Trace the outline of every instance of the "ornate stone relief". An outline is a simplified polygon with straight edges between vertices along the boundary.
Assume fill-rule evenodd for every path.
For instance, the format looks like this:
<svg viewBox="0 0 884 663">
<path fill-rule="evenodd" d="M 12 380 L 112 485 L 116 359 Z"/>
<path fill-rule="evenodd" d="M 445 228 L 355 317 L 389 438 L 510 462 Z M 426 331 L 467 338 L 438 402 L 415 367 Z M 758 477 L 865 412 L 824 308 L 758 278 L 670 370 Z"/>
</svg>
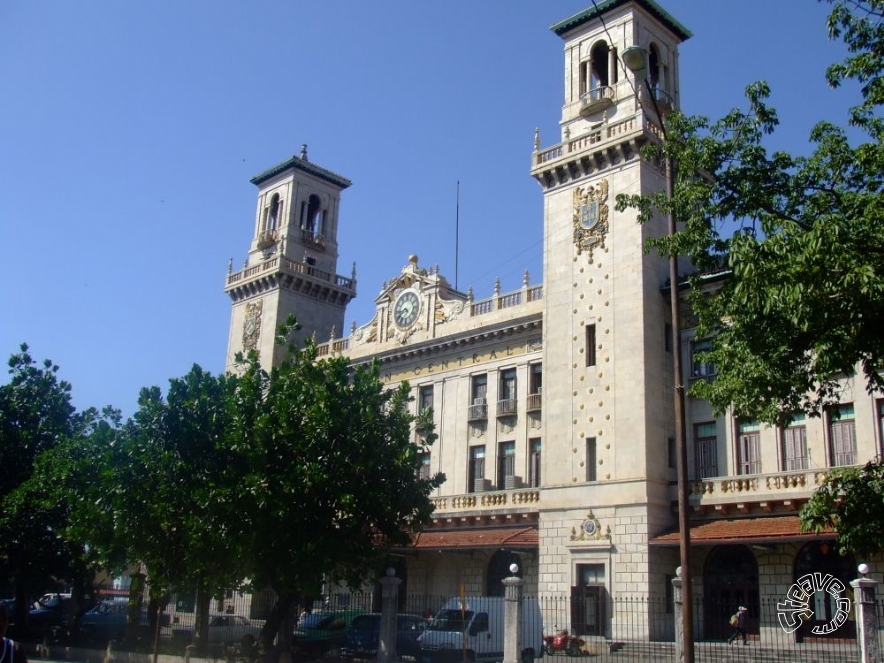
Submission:
<svg viewBox="0 0 884 663">
<path fill-rule="evenodd" d="M 606 526 L 603 531 L 599 522 L 595 517 L 592 511 L 590 510 L 578 529 L 573 527 L 571 529 L 570 539 L 572 542 L 585 541 L 598 541 L 603 540 L 608 541 L 611 537 L 610 527 Z"/>
<path fill-rule="evenodd" d="M 377 340 L 378 330 L 378 317 L 376 314 L 375 317 L 367 324 L 356 329 L 353 333 L 354 340 L 358 343 L 366 344 L 375 342 Z"/>
<path fill-rule="evenodd" d="M 260 336 L 261 326 L 261 319 L 263 308 L 263 300 L 246 304 L 242 341 L 243 345 L 243 350 L 247 352 L 256 348 Z"/>
<path fill-rule="evenodd" d="M 435 304 L 434 309 L 435 325 L 441 325 L 455 319 L 462 313 L 465 307 L 465 300 L 445 300 L 437 298 Z"/>
<path fill-rule="evenodd" d="M 573 224 L 574 240 L 578 254 L 587 253 L 589 263 L 593 263 L 593 250 L 597 247 L 604 248 L 604 240 L 608 230 L 608 179 L 603 179 L 596 186 L 582 187 L 575 188 L 573 194 Z"/>
</svg>

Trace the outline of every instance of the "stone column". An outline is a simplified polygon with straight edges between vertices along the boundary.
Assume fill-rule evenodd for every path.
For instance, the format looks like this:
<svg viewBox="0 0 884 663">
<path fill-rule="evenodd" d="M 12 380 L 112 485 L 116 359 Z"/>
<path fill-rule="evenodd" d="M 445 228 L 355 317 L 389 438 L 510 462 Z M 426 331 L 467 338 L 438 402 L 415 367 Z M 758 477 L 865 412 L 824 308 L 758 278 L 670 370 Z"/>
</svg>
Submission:
<svg viewBox="0 0 884 663">
<path fill-rule="evenodd" d="M 395 572 L 392 567 L 387 569 L 387 575 L 380 580 L 382 595 L 382 603 L 377 660 L 381 663 L 395 661 L 397 657 L 396 646 L 398 594 L 401 579 L 395 577 Z"/>
<path fill-rule="evenodd" d="M 865 576 L 869 570 L 867 564 L 860 564 L 858 569 L 862 577 L 849 582 L 854 591 L 855 609 L 855 618 L 857 633 L 857 641 L 860 652 L 860 663 L 879 663 L 878 624 L 876 609 L 875 588 L 878 582 Z"/>
<path fill-rule="evenodd" d="M 684 626 L 683 619 L 684 615 L 683 610 L 683 596 L 682 589 L 681 566 L 676 571 L 676 577 L 671 579 L 673 590 L 673 610 L 674 622 L 676 662 L 681 663 L 684 661 L 683 641 L 683 634 Z"/>
<path fill-rule="evenodd" d="M 503 663 L 521 663 L 522 639 L 522 603 L 524 580 L 514 576 L 505 578 L 502 582 L 505 588 L 504 633 L 504 644 Z M 518 571 L 518 566 L 514 564 L 509 568 L 514 575 Z"/>
</svg>

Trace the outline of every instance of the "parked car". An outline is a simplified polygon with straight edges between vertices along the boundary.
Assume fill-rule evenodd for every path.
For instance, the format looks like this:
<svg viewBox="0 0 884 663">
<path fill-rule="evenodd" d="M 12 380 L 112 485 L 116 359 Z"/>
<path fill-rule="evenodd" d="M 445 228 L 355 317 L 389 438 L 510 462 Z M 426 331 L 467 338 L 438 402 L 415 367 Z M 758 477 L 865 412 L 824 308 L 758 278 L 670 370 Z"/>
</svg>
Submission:
<svg viewBox="0 0 884 663">
<path fill-rule="evenodd" d="M 6 607 L 10 626 L 14 625 L 15 614 L 15 610 L 16 598 L 5 598 L 0 600 L 0 604 L 1 603 Z"/>
<path fill-rule="evenodd" d="M 104 640 L 117 639 L 122 639 L 126 633 L 128 613 L 128 600 L 115 600 L 113 601 L 104 601 L 83 615 L 80 621 L 80 630 L 87 639 L 100 639 Z"/>
<path fill-rule="evenodd" d="M 46 594 L 34 604 L 29 613 L 28 627 L 32 631 L 38 633 L 49 631 L 56 628 L 68 626 L 69 616 L 69 607 L 71 600 L 71 594 Z"/>
<path fill-rule="evenodd" d="M 230 614 L 221 614 L 217 615 L 210 615 L 208 627 L 208 635 L 207 642 L 212 643 L 237 644 L 254 644 L 259 638 L 262 628 L 262 624 L 255 623 L 243 616 Z"/>
<path fill-rule="evenodd" d="M 228 645 L 241 644 L 250 646 L 258 640 L 264 622 L 254 622 L 243 616 L 224 613 L 222 614 L 209 614 L 207 642 L 213 644 L 224 644 Z M 192 641 L 194 637 L 194 628 L 192 624 L 185 627 L 173 627 L 173 638 Z"/>
<path fill-rule="evenodd" d="M 378 652 L 380 631 L 381 615 L 377 613 L 359 615 L 354 618 L 346 633 L 340 652 L 342 657 L 365 658 L 375 658 Z M 397 618 L 396 649 L 397 656 L 405 656 L 417 658 L 419 651 L 418 638 L 426 628 L 427 620 L 419 615 L 399 614 Z"/>
<path fill-rule="evenodd" d="M 122 639 L 126 636 L 128 623 L 129 607 L 128 599 L 117 599 L 104 600 L 81 616 L 80 623 L 80 631 L 87 640 L 99 640 Z M 146 629 L 149 625 L 149 616 L 147 610 L 143 609 L 140 614 L 139 629 Z M 163 614 L 161 624 L 163 626 L 169 626 L 170 619 L 168 614 Z"/>
<path fill-rule="evenodd" d="M 330 649 L 340 645 L 343 641 L 347 630 L 355 618 L 360 615 L 365 614 L 365 610 L 353 609 L 315 612 L 303 616 L 293 634 L 293 645 L 306 653 L 318 656 L 323 654 Z"/>
</svg>

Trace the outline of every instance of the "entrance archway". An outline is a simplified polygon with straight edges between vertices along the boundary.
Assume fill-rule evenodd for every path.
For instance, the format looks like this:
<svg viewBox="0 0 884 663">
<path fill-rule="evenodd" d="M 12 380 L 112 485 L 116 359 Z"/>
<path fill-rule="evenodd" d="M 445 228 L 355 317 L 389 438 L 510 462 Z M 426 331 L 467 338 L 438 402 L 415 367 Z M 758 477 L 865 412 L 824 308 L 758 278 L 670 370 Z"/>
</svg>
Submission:
<svg viewBox="0 0 884 663">
<path fill-rule="evenodd" d="M 759 580 L 757 562 L 749 549 L 742 545 L 716 547 L 708 556 L 704 565 L 704 634 L 706 639 L 724 639 L 730 635 L 729 617 L 741 606 L 748 607 L 748 616 L 745 626 L 746 634 L 757 635 L 759 631 Z"/>
<path fill-rule="evenodd" d="M 486 596 L 504 596 L 504 588 L 502 580 L 513 575 L 509 570 L 510 565 L 514 563 L 519 567 L 516 577 L 523 577 L 522 561 L 519 555 L 511 551 L 501 549 L 494 553 L 488 563 Z"/>
<path fill-rule="evenodd" d="M 852 555 L 840 555 L 830 541 L 815 541 L 807 544 L 799 551 L 795 561 L 795 581 L 810 573 L 821 573 L 824 578 L 828 573 L 839 580 L 845 587 L 845 593 L 853 605 L 854 595 L 849 583 L 856 577 L 856 564 Z M 832 633 L 824 633 L 824 627 L 832 621 L 837 609 L 835 597 L 827 591 L 814 592 L 810 607 L 814 613 L 811 619 L 804 620 L 796 632 L 796 638 L 798 642 L 811 638 L 840 639 L 856 639 L 856 626 L 853 610 L 849 611 L 848 621 Z M 818 627 L 818 633 L 813 633 L 814 627 Z"/>
</svg>

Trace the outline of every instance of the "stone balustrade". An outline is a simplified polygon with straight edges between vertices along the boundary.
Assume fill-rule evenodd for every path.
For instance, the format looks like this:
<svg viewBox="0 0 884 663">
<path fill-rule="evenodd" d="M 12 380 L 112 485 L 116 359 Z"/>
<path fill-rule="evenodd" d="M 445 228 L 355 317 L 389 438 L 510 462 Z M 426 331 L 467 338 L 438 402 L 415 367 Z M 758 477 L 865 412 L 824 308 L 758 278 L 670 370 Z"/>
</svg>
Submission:
<svg viewBox="0 0 884 663">
<path fill-rule="evenodd" d="M 764 474 L 717 477 L 691 481 L 690 486 L 691 503 L 716 502 L 726 501 L 730 498 L 743 500 L 754 497 L 762 498 L 771 495 L 789 497 L 791 493 L 796 497 L 809 496 L 827 477 L 828 470 L 799 470 Z"/>
<path fill-rule="evenodd" d="M 444 497 L 430 498 L 436 513 L 447 513 L 459 511 L 480 511 L 484 509 L 492 510 L 510 506 L 526 506 L 539 504 L 540 498 L 540 490 L 535 488 L 521 489 L 475 493 Z"/>
</svg>

